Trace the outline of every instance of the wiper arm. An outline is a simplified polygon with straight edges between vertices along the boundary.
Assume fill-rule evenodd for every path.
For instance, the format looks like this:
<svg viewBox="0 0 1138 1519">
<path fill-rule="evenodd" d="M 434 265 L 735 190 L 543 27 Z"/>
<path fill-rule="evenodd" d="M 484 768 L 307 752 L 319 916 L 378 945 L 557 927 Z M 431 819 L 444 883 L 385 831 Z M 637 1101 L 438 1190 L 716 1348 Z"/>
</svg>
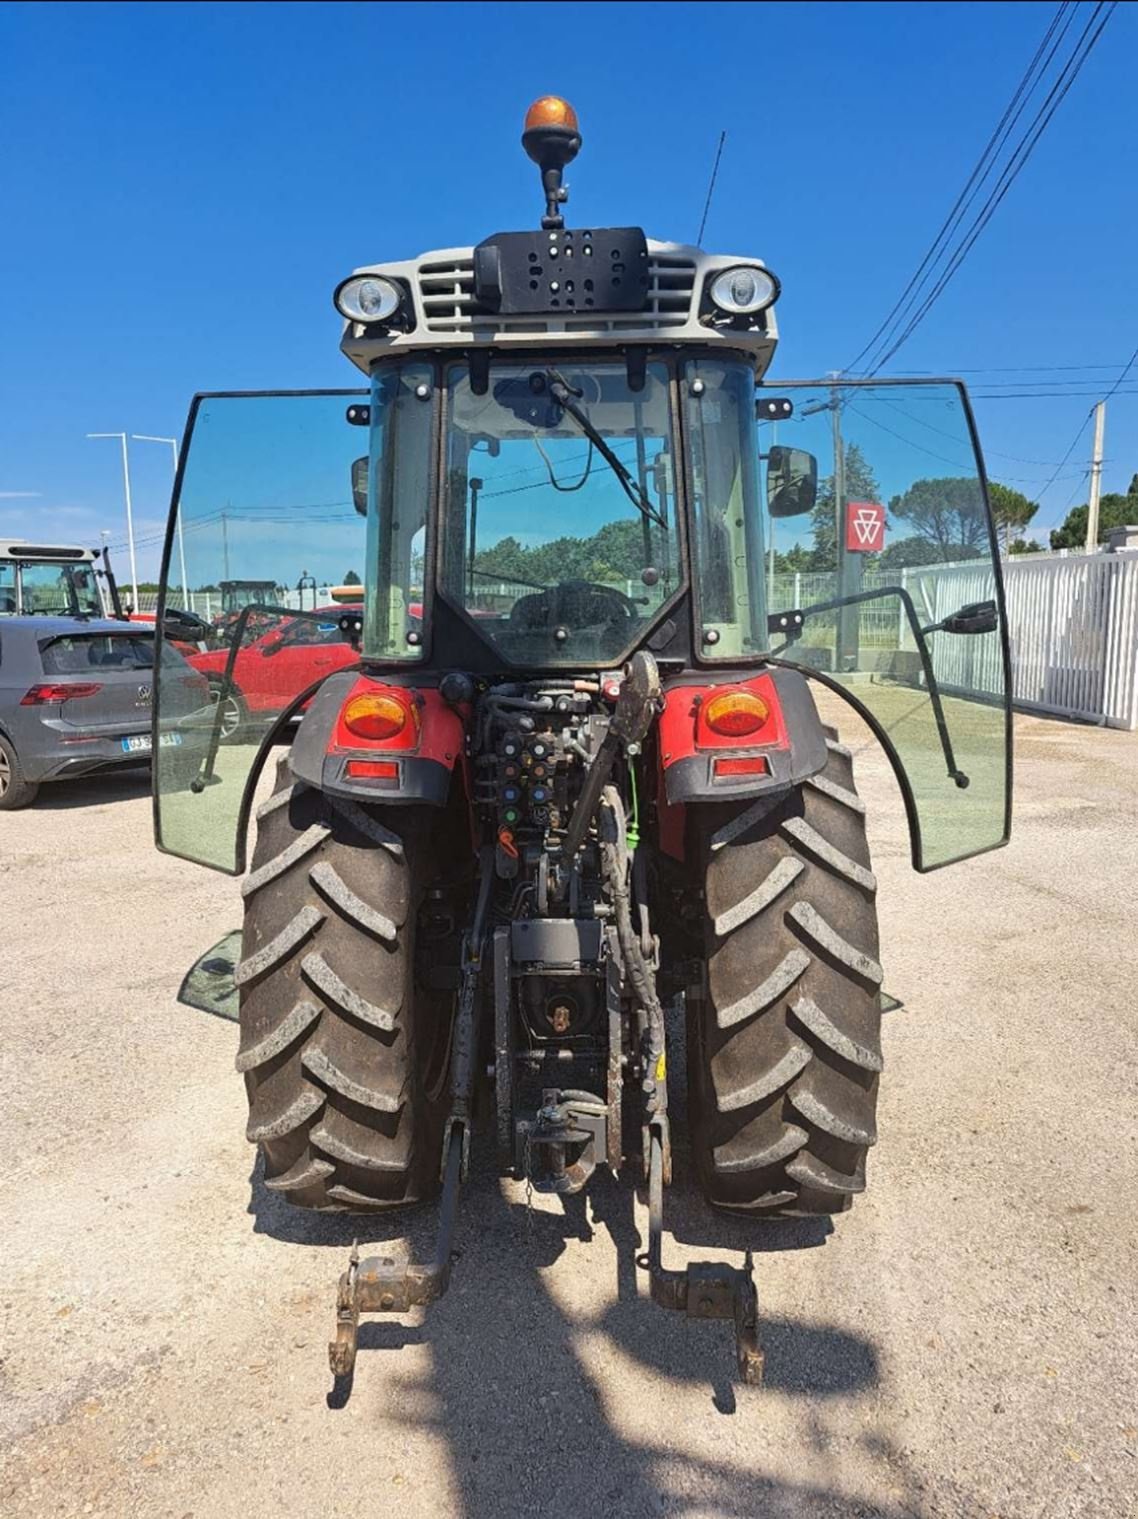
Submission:
<svg viewBox="0 0 1138 1519">
<path fill-rule="evenodd" d="M 486 579 L 505 581 L 511 581 L 517 584 L 524 585 L 536 590 L 547 590 L 551 588 L 548 584 L 537 582 L 506 571 L 483 567 L 473 567 L 470 571 L 471 575 Z"/>
<path fill-rule="evenodd" d="M 594 426 L 585 411 L 577 402 L 577 394 L 558 371 L 548 368 L 545 373 L 550 382 L 550 394 L 560 407 L 572 417 L 584 435 L 602 456 L 618 480 L 627 497 L 643 516 L 667 532 L 668 522 L 651 503 L 642 487 Z"/>
</svg>

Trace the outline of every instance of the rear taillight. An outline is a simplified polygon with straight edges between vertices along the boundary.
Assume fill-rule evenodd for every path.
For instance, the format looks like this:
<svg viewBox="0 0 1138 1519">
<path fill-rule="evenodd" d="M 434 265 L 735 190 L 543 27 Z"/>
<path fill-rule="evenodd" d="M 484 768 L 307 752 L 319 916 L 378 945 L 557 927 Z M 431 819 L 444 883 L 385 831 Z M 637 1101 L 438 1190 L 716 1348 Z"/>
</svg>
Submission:
<svg viewBox="0 0 1138 1519">
<path fill-rule="evenodd" d="M 399 777 L 399 767 L 397 762 L 392 761 L 349 760 L 346 765 L 346 777 L 357 779 L 367 779 L 388 782 L 397 782 Z"/>
<path fill-rule="evenodd" d="M 708 701 L 705 710 L 705 720 L 709 728 L 716 734 L 735 737 L 748 736 L 758 731 L 766 722 L 771 712 L 766 702 L 752 692 L 745 690 L 734 690 L 715 695 Z"/>
<path fill-rule="evenodd" d="M 72 684 L 38 684 L 29 689 L 20 702 L 21 707 L 48 704 L 90 697 L 102 690 L 103 686 L 99 683 L 74 683 Z"/>
<path fill-rule="evenodd" d="M 351 733 L 364 738 L 381 741 L 392 738 L 403 732 L 409 722 L 410 710 L 404 701 L 391 695 L 378 693 L 366 693 L 350 698 L 343 711 L 342 718 L 344 725 Z"/>
<path fill-rule="evenodd" d="M 715 758 L 713 765 L 713 775 L 715 780 L 728 779 L 737 779 L 770 774 L 770 768 L 766 757 L 762 755 L 754 756 L 727 757 Z"/>
</svg>

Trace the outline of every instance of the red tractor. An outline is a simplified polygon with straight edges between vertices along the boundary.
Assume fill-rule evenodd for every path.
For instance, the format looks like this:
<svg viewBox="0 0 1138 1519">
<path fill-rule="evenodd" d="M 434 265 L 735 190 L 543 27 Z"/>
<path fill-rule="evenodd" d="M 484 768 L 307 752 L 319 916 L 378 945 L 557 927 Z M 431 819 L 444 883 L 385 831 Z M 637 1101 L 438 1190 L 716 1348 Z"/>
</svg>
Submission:
<svg viewBox="0 0 1138 1519">
<path fill-rule="evenodd" d="M 598 1167 L 648 1178 L 650 1296 L 667 1308 L 735 1321 L 742 1376 L 757 1381 L 762 1367 L 751 1264 L 663 1265 L 663 1191 L 673 1175 L 669 1043 L 686 1042 L 687 1091 L 680 1156 L 708 1203 L 764 1226 L 784 1216 L 840 1214 L 865 1187 L 882 1063 L 882 984 L 874 880 L 851 751 L 828 720 L 848 705 L 884 745 L 907 806 L 915 868 L 923 871 L 1007 842 L 1011 778 L 1003 595 L 982 466 L 964 387 L 953 381 L 769 382 L 779 282 L 760 261 L 649 239 L 639 227 L 565 226 L 562 172 L 581 144 L 572 108 L 547 96 L 527 115 L 523 145 L 540 167 L 546 207 L 539 228 L 356 271 L 336 288 L 345 354 L 368 379 L 366 391 L 197 396 L 191 409 L 165 557 L 179 528 L 200 584 L 234 572 L 278 584 L 297 555 L 325 585 L 362 564 L 363 605 L 336 614 L 341 668 L 329 673 L 300 660 L 285 692 L 279 660 L 249 651 L 275 617 L 287 640 L 308 613 L 251 602 L 235 623 L 212 716 L 167 710 L 160 676 L 155 729 L 179 728 L 178 749 L 155 746 L 158 847 L 235 874 L 245 873 L 245 821 L 256 814 L 256 849 L 245 882 L 239 1055 L 265 1187 L 301 1208 L 371 1212 L 441 1196 L 438 1247 L 430 1263 L 353 1258 L 341 1281 L 332 1369 L 351 1372 L 360 1312 L 403 1312 L 447 1290 L 460 1191 L 476 1132 L 491 1137 L 502 1174 L 556 1195 L 578 1192 Z M 238 741 L 221 744 L 225 694 L 239 689 L 245 718 Z M 304 712 L 270 789 L 257 787 L 265 761 Z"/>
</svg>

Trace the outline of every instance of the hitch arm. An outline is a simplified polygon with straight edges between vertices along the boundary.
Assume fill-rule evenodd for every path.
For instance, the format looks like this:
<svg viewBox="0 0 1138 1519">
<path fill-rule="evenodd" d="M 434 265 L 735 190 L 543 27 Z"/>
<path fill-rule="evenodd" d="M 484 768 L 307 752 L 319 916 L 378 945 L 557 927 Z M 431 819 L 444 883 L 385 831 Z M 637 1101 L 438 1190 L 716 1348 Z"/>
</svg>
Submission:
<svg viewBox="0 0 1138 1519">
<path fill-rule="evenodd" d="M 662 1259 L 663 1210 L 664 1134 L 667 1118 L 653 1120 L 650 1135 L 649 1196 L 649 1239 L 648 1266 L 651 1299 L 661 1307 L 686 1313 L 690 1319 L 734 1319 L 738 1370 L 742 1381 L 755 1386 L 762 1383 L 765 1356 L 758 1339 L 758 1300 L 753 1275 L 753 1258 L 749 1249 L 742 1268 L 719 1262 L 690 1263 L 683 1272 L 665 1268 Z"/>
<path fill-rule="evenodd" d="M 354 1368 L 358 1346 L 358 1325 L 361 1312 L 398 1313 L 433 1303 L 444 1295 L 449 1286 L 452 1267 L 452 1250 L 462 1168 L 464 1131 L 457 1123 L 451 1130 L 445 1162 L 444 1183 L 435 1253 L 431 1263 L 399 1262 L 383 1255 L 359 1259 L 358 1240 L 353 1246 L 347 1270 L 341 1275 L 337 1295 L 335 1337 L 329 1344 L 329 1364 L 334 1377 L 350 1376 Z"/>
<path fill-rule="evenodd" d="M 472 1099 L 477 1051 L 478 988 L 486 944 L 485 930 L 493 881 L 493 850 L 483 848 L 480 858 L 480 881 L 473 922 L 464 947 L 462 978 L 455 1020 L 450 1072 L 451 1106 L 444 1133 L 442 1164 L 443 1185 L 435 1250 L 432 1263 L 400 1262 L 384 1255 L 359 1259 L 358 1240 L 353 1246 L 347 1270 L 340 1277 L 337 1295 L 335 1338 L 329 1344 L 329 1364 L 334 1377 L 349 1377 L 354 1368 L 358 1346 L 358 1327 L 360 1312 L 399 1313 L 435 1302 L 446 1293 L 451 1279 L 453 1242 L 461 1183 L 468 1169 Z"/>
</svg>

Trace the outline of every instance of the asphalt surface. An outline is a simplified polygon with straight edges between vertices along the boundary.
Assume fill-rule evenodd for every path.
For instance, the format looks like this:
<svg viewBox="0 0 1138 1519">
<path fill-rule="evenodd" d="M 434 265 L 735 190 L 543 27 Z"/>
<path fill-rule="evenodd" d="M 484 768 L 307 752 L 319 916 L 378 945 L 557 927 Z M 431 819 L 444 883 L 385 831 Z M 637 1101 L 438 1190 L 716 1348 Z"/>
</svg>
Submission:
<svg viewBox="0 0 1138 1519">
<path fill-rule="evenodd" d="M 1138 1483 L 1135 1036 L 1138 736 L 1018 718 L 1017 830 L 1010 848 L 921 879 L 910 871 L 901 802 L 880 754 L 846 722 L 871 810 L 887 989 L 902 1005 L 885 1017 L 886 1071 L 868 1193 L 832 1229 L 788 1222 L 754 1235 L 769 1380 L 762 1391 L 734 1386 L 729 1327 L 692 1323 L 651 1306 L 634 1259 L 646 1241 L 646 1216 L 630 1182 L 602 1187 L 569 1213 L 548 1199 L 528 1218 L 522 1189 L 492 1177 L 485 1148 L 458 1227 L 459 1259 L 451 1294 L 425 1318 L 367 1323 L 353 1387 L 333 1390 L 326 1363 L 336 1281 L 352 1236 L 399 1243 L 407 1226 L 325 1220 L 293 1211 L 263 1190 L 246 1141 L 234 1024 L 178 1001 L 186 973 L 239 924 L 237 883 L 154 853 L 145 787 L 128 779 L 47 789 L 35 810 L 0 817 L 0 888 L 5 906 L 0 995 L 0 1295 L 0 1512 L 8 1519 L 102 1515 L 187 1519 L 337 1516 L 639 1515 L 1029 1519 L 1133 1514 Z M 708 1214 L 691 1188 L 680 1152 L 666 1262 L 740 1251 L 751 1231 Z M 431 1217 L 410 1219 L 412 1244 L 430 1246 Z"/>
</svg>

